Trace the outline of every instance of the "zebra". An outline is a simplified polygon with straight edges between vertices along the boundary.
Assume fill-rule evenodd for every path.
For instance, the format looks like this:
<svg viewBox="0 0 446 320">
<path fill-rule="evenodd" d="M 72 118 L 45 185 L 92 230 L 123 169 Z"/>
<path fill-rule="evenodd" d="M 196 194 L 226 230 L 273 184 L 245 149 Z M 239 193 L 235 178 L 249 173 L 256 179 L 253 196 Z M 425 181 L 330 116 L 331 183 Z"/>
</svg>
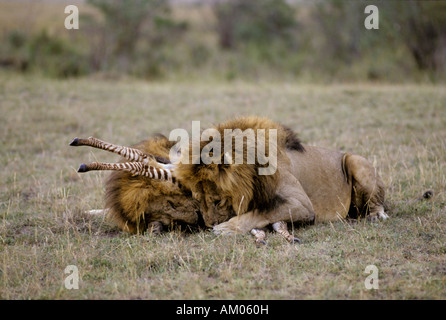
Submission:
<svg viewBox="0 0 446 320">
<path fill-rule="evenodd" d="M 180 184 L 172 174 L 171 170 L 173 167 L 168 159 L 150 154 L 146 154 L 138 149 L 117 145 L 103 141 L 93 137 L 85 139 L 75 137 L 69 146 L 90 146 L 99 149 L 105 150 L 120 155 L 130 162 L 116 163 L 93 162 L 88 164 L 81 164 L 77 171 L 80 173 L 91 171 L 106 170 L 127 171 L 136 176 L 145 176 L 154 179 L 168 181 L 180 187 Z M 154 161 L 159 167 L 151 165 Z"/>
</svg>

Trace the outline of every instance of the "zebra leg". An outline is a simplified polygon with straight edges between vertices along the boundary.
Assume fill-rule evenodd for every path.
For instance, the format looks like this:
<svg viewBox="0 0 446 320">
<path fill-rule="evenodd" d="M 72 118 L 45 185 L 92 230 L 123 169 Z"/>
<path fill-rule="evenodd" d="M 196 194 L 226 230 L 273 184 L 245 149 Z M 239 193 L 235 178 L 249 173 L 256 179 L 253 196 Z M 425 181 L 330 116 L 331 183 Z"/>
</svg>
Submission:
<svg viewBox="0 0 446 320">
<path fill-rule="evenodd" d="M 161 222 L 157 221 L 153 221 L 148 224 L 147 231 L 148 233 L 156 235 L 161 234 L 162 230 L 163 230 L 163 226 Z"/>
<path fill-rule="evenodd" d="M 262 229 L 255 228 L 250 231 L 252 235 L 254 235 L 256 239 L 255 242 L 257 247 L 260 247 L 266 245 L 266 241 L 265 240 L 266 236 L 266 232 Z"/>
<path fill-rule="evenodd" d="M 113 144 L 91 137 L 84 139 L 75 137 L 69 146 L 90 146 L 99 149 L 105 150 L 114 153 L 118 154 L 130 161 L 148 163 L 150 158 L 151 158 L 158 162 L 163 163 L 170 163 L 169 160 L 156 156 L 148 154 L 143 153 L 141 150 Z"/>
<path fill-rule="evenodd" d="M 280 222 L 273 223 L 272 226 L 274 230 L 280 234 L 290 243 L 299 243 L 302 241 L 301 240 L 295 237 L 288 232 L 287 223 L 283 221 L 278 221 Z"/>
<path fill-rule="evenodd" d="M 88 164 L 81 164 L 77 172 L 84 172 L 100 170 L 104 170 L 125 171 L 132 173 L 134 175 L 139 175 L 146 176 L 153 179 L 168 181 L 176 184 L 176 180 L 169 169 L 158 168 L 153 166 L 150 166 L 144 163 L 140 162 L 108 163 L 95 162 Z"/>
</svg>

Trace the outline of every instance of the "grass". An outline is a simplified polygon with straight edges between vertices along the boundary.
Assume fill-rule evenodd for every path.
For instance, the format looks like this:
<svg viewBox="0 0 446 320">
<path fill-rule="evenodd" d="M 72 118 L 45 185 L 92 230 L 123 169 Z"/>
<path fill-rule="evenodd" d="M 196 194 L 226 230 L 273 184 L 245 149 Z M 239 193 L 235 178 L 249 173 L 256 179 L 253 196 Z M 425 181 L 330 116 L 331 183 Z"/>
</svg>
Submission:
<svg viewBox="0 0 446 320">
<path fill-rule="evenodd" d="M 446 299 L 446 218 L 445 214 L 446 158 L 446 91 L 443 87 L 427 85 L 303 85 L 291 83 L 244 82 L 178 83 L 170 82 L 148 83 L 129 80 L 114 82 L 91 78 L 61 81 L 1 73 L 0 78 L 1 137 L 0 206 L 0 299 L 418 299 Z M 103 183 L 106 172 L 79 174 L 75 171 L 80 163 L 97 160 L 116 161 L 115 155 L 92 149 L 67 147 L 72 138 L 93 136 L 127 146 L 157 132 L 168 134 L 174 128 L 190 129 L 192 120 L 201 120 L 202 128 L 237 114 L 258 114 L 281 121 L 298 131 L 303 142 L 359 153 L 370 159 L 377 167 L 387 187 L 387 198 L 391 204 L 390 219 L 374 225 L 365 221 L 318 224 L 293 230 L 304 243 L 290 246 L 276 234 L 268 234 L 268 246 L 258 249 L 250 235 L 218 237 L 207 231 L 189 234 L 178 230 L 158 236 L 134 236 L 122 233 L 102 217 L 85 215 L 82 211 L 103 207 Z M 77 265 L 80 277 L 79 289 L 67 290 L 64 285 L 67 265 Z M 377 265 L 379 272 L 379 290 L 367 290 L 364 285 L 367 265 Z M 397 202 L 420 196 L 426 189 L 432 189 L 435 195 L 431 202 L 408 204 Z"/>
</svg>

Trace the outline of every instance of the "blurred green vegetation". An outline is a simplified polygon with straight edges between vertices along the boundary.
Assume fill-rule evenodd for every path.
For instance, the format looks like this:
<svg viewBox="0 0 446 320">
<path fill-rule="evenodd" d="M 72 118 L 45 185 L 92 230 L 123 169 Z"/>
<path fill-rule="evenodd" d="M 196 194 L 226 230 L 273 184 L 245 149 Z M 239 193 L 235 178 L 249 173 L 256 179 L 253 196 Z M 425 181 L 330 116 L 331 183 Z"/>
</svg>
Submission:
<svg viewBox="0 0 446 320">
<path fill-rule="evenodd" d="M 97 74 L 113 76 L 134 76 L 149 79 L 175 78 L 180 79 L 256 79 L 322 81 L 384 81 L 389 82 L 420 81 L 443 82 L 446 76 L 446 1 L 359 1 L 337 0 L 304 1 L 264 0 L 225 0 L 187 4 L 177 1 L 173 4 L 163 0 L 88 0 L 79 3 L 80 30 L 64 30 L 62 22 L 56 27 L 49 24 L 30 28 L 12 27 L 1 21 L 0 68 L 16 70 L 20 72 L 37 73 L 59 78 Z M 379 8 L 379 30 L 368 30 L 364 27 L 365 7 L 372 4 Z M 61 9 L 58 13 L 60 22 L 67 16 Z M 18 4 L 16 10 L 26 10 L 26 6 Z M 43 10 L 47 10 L 54 3 L 48 3 Z"/>
</svg>

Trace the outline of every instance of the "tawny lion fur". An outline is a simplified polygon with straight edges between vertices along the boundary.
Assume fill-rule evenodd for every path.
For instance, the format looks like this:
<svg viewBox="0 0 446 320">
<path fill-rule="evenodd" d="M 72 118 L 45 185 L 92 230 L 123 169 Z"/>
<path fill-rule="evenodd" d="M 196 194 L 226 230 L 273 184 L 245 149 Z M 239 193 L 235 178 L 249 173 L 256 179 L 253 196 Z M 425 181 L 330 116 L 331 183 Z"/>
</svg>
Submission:
<svg viewBox="0 0 446 320">
<path fill-rule="evenodd" d="M 131 173 L 123 171 L 112 171 L 105 184 L 105 200 L 109 218 L 116 223 L 119 228 L 125 231 L 132 233 L 144 232 L 153 222 L 161 222 L 163 225 L 168 226 L 176 222 L 183 222 L 195 226 L 198 222 L 199 201 L 193 199 L 189 191 L 182 190 L 172 183 L 153 179 L 143 176 L 133 176 Z M 170 148 L 175 144 L 162 135 L 156 135 L 131 147 L 141 150 L 146 154 L 150 154 L 168 159 Z"/>
<path fill-rule="evenodd" d="M 332 221 L 344 218 L 348 215 L 369 214 L 372 219 L 386 217 L 383 206 L 385 194 L 383 184 L 375 168 L 363 157 L 349 153 L 345 153 L 302 144 L 293 131 L 277 123 L 265 118 L 251 117 L 242 117 L 215 126 L 223 138 L 224 129 L 255 129 L 277 129 L 277 171 L 271 175 L 258 175 L 257 169 L 263 166 L 258 163 L 233 165 L 217 164 L 179 164 L 175 171 L 176 178 L 188 188 L 196 199 L 200 201 L 200 210 L 206 225 L 212 227 L 216 233 L 248 232 L 255 228 L 261 228 L 279 221 L 293 222 L 302 221 Z M 218 206 L 220 215 L 213 213 Z M 201 142 L 202 149 L 208 142 Z M 248 147 L 245 142 L 245 154 Z M 269 142 L 267 134 L 266 147 Z M 222 149 L 225 142 L 221 141 Z M 228 215 L 224 216 L 225 211 Z"/>
<path fill-rule="evenodd" d="M 266 118 L 244 117 L 228 121 L 215 126 L 224 138 L 224 129 L 253 129 L 257 137 L 257 129 L 267 129 L 265 148 L 268 154 L 269 138 L 268 129 L 277 129 L 277 170 L 272 175 L 258 175 L 258 169 L 267 166 L 259 163 L 230 165 L 224 164 L 223 153 L 221 164 L 178 164 L 173 173 L 185 188 L 180 189 L 174 184 L 120 171 L 113 171 L 106 183 L 106 206 L 110 216 L 121 229 L 134 233 L 144 231 L 153 222 L 157 221 L 166 226 L 178 221 L 193 225 L 199 224 L 201 214 L 206 226 L 213 227 L 216 233 L 248 232 L 252 229 L 261 228 L 279 221 L 293 222 L 302 221 L 332 221 L 344 218 L 348 215 L 354 216 L 368 214 L 372 218 L 385 217 L 383 205 L 384 201 L 384 186 L 374 167 L 364 158 L 358 155 L 339 152 L 302 144 L 292 130 Z M 168 159 L 170 149 L 175 144 L 161 134 L 132 146 L 146 153 Z M 244 147 L 245 161 L 248 148 L 259 147 L 248 145 L 245 140 Z M 200 142 L 200 148 L 205 147 L 208 142 Z M 234 143 L 231 158 L 235 157 Z M 223 150 L 224 140 L 221 144 Z"/>
</svg>

